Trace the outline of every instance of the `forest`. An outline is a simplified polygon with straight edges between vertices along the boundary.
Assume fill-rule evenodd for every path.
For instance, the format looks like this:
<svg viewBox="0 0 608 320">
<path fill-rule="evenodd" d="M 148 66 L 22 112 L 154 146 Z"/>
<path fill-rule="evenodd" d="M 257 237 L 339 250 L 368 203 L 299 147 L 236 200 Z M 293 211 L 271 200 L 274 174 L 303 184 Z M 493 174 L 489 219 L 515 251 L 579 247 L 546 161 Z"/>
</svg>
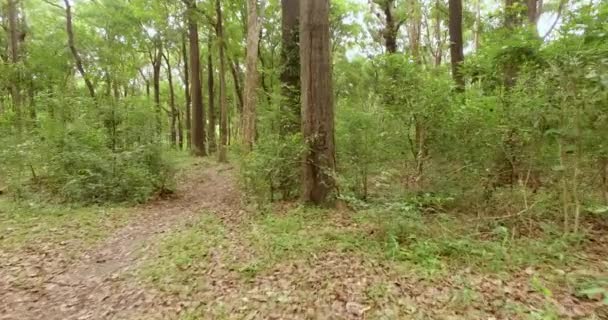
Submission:
<svg viewBox="0 0 608 320">
<path fill-rule="evenodd" d="M 608 319 L 608 1 L 595 0 L 0 0 L 0 319 L 179 319 Z"/>
</svg>

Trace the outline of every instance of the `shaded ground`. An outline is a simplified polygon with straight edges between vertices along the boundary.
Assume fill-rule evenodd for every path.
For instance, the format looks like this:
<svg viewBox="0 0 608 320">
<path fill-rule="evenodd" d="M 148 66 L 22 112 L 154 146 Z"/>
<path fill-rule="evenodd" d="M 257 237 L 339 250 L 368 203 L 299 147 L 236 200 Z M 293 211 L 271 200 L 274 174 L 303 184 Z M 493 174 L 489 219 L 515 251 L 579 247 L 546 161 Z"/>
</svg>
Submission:
<svg viewBox="0 0 608 320">
<path fill-rule="evenodd" d="M 416 266 L 386 258 L 387 249 L 382 244 L 370 241 L 375 231 L 362 220 L 349 213 L 310 212 L 304 209 L 283 209 L 290 214 L 248 214 L 242 206 L 231 166 L 199 165 L 187 172 L 175 199 L 160 201 L 132 210 L 126 219 L 107 218 L 95 226 L 108 229 L 92 244 L 70 239 L 33 241 L 18 247 L 3 246 L 0 250 L 0 319 L 341 319 L 566 319 L 570 318 L 607 319 L 600 292 L 584 297 L 576 296 L 579 281 L 603 279 L 608 269 L 604 238 L 598 238 L 593 252 L 583 255 L 578 263 L 559 268 L 533 265 L 510 272 L 486 273 L 464 266 L 435 274 L 430 274 L 436 263 L 433 257 L 408 256 L 408 259 L 421 259 L 430 263 Z"/>
</svg>

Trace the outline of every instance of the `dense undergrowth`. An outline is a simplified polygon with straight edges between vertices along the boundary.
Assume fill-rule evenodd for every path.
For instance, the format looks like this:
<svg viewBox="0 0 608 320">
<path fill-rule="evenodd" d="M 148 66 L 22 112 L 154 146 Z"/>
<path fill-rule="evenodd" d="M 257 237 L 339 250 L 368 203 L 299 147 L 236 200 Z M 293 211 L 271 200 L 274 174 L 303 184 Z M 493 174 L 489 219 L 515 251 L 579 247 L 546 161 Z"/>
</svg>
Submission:
<svg viewBox="0 0 608 320">
<path fill-rule="evenodd" d="M 137 101 L 117 105 L 110 101 L 105 101 L 106 105 L 99 110 L 99 105 L 88 100 L 66 99 L 59 101 L 48 99 L 49 109 L 38 113 L 36 120 L 26 124 L 27 130 L 12 126 L 10 117 L 3 117 L 0 123 L 0 147 L 0 182 L 15 199 L 24 199 L 86 204 L 123 203 L 141 203 L 163 193 L 172 192 L 174 167 L 163 145 L 158 143 L 158 136 L 145 112 L 125 111 Z M 73 109 L 69 104 L 78 104 L 81 108 Z"/>
<path fill-rule="evenodd" d="M 403 54 L 381 55 L 366 57 L 335 58 L 337 171 L 333 173 L 338 183 L 334 196 L 350 206 L 360 208 L 376 204 L 410 202 L 419 205 L 425 214 L 432 212 L 465 219 L 510 221 L 509 235 L 529 234 L 537 231 L 554 233 L 558 230 L 565 234 L 583 232 L 585 222 L 608 213 L 608 151 L 606 143 L 608 114 L 608 67 L 605 24 L 608 6 L 589 4 L 566 16 L 556 39 L 544 42 L 529 28 L 511 30 L 498 26 L 483 36 L 484 45 L 466 59 L 463 69 L 468 80 L 465 92 L 457 91 L 446 67 L 420 63 L 413 57 Z M 301 140 L 281 134 L 281 108 L 275 108 L 284 101 L 277 98 L 261 109 L 260 138 L 253 152 L 247 156 L 241 167 L 242 184 L 253 202 L 264 205 L 279 200 L 294 200 L 300 193 L 297 174 L 285 175 L 296 171 L 304 149 Z M 507 79 L 507 71 L 514 73 Z"/>
</svg>

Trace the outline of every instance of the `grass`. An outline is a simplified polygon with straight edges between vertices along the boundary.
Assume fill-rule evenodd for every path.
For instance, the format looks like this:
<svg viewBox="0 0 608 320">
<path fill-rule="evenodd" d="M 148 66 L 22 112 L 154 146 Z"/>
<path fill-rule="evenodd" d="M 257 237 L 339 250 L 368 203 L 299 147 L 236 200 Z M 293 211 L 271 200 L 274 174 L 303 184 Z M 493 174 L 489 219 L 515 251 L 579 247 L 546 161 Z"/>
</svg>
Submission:
<svg viewBox="0 0 608 320">
<path fill-rule="evenodd" d="M 126 224 L 128 220 L 129 211 L 121 208 L 95 207 L 70 207 L 66 206 L 36 203 L 14 202 L 6 198 L 0 197 L 0 247 L 5 250 L 17 251 L 29 245 L 37 243 L 58 245 L 66 242 L 84 245 L 91 245 L 105 238 L 114 229 Z"/>
<path fill-rule="evenodd" d="M 365 254 L 376 254 L 380 248 L 377 243 L 367 241 L 365 234 L 354 228 L 342 227 L 336 224 L 332 219 L 333 212 L 326 210 L 301 207 L 282 215 L 270 214 L 262 215 L 251 223 L 247 232 L 247 237 L 255 249 L 257 258 L 243 269 L 245 275 L 249 277 L 264 269 L 284 261 L 306 257 L 322 252 L 331 250 L 346 251 Z"/>
<path fill-rule="evenodd" d="M 272 265 L 281 261 L 308 256 L 327 250 L 348 251 L 398 263 L 405 263 L 428 275 L 444 273 L 456 268 L 470 267 L 489 272 L 500 272 L 524 268 L 528 266 L 546 264 L 563 265 L 573 261 L 581 238 L 575 237 L 564 237 L 551 230 L 545 230 L 536 237 L 519 237 L 511 230 L 503 226 L 491 223 L 469 224 L 455 216 L 444 215 L 424 216 L 408 206 L 373 208 L 354 214 L 345 227 L 336 221 L 336 213 L 327 210 L 299 208 L 283 215 L 271 214 L 263 215 L 252 224 L 249 231 L 249 239 L 256 249 L 259 260 L 246 269 L 246 273 L 254 273 L 265 266 Z"/>
<path fill-rule="evenodd" d="M 224 229 L 221 221 L 211 215 L 203 214 L 197 222 L 178 232 L 173 232 L 162 238 L 154 254 L 154 258 L 150 259 L 141 269 L 137 275 L 166 292 L 181 293 L 186 293 L 191 290 L 196 290 L 198 275 L 204 269 L 209 261 L 212 249 L 219 246 L 224 240 Z"/>
</svg>

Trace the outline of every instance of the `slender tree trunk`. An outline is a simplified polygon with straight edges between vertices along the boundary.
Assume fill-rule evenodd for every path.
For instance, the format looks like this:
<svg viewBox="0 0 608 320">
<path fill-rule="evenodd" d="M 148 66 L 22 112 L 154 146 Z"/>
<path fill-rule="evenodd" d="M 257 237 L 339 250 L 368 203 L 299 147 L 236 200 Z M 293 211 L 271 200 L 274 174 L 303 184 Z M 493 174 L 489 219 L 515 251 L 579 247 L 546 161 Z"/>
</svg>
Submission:
<svg viewBox="0 0 608 320">
<path fill-rule="evenodd" d="M 259 76 L 257 64 L 258 58 L 260 35 L 260 29 L 258 19 L 258 15 L 257 0 L 247 0 L 248 19 L 247 36 L 246 76 L 245 85 L 245 100 L 243 114 L 243 127 L 242 132 L 244 145 L 247 151 L 251 151 L 255 142 L 256 126 L 256 115 L 257 93 L 257 89 L 259 81 Z"/>
<path fill-rule="evenodd" d="M 209 105 L 208 112 L 209 124 L 208 133 L 209 149 L 210 153 L 217 151 L 216 130 L 216 120 L 215 99 L 214 76 L 213 56 L 212 51 L 212 37 L 213 36 L 209 35 L 208 46 L 207 64 L 208 78 L 207 84 L 208 84 Z"/>
<path fill-rule="evenodd" d="M 156 127 L 156 131 L 159 138 L 161 137 L 162 129 L 162 112 L 160 96 L 160 75 L 162 63 L 162 54 L 163 50 L 162 48 L 162 44 L 158 41 L 154 50 L 154 55 L 151 54 L 152 63 L 153 69 L 153 85 L 154 101 L 155 109 Z"/>
<path fill-rule="evenodd" d="M 179 149 L 182 150 L 184 149 L 184 135 L 183 118 L 182 113 L 178 108 L 177 113 L 177 144 Z"/>
<path fill-rule="evenodd" d="M 475 14 L 474 35 L 474 46 L 475 52 L 478 52 L 480 48 L 481 28 L 481 1 L 483 0 L 476 0 L 475 5 Z"/>
<path fill-rule="evenodd" d="M 205 116 L 203 104 L 201 81 L 200 54 L 198 24 L 193 16 L 196 11 L 196 6 L 195 2 L 190 2 L 190 10 L 188 26 L 189 30 L 190 58 L 190 76 L 191 78 L 190 85 L 192 104 L 192 126 L 191 130 L 192 142 L 192 149 L 195 155 L 200 156 L 207 156 L 206 146 L 205 122 Z"/>
<path fill-rule="evenodd" d="M 244 104 L 243 91 L 241 85 L 241 71 L 240 71 L 238 63 L 235 61 L 231 61 L 230 64 L 231 73 L 233 78 L 235 89 L 236 96 L 237 100 L 237 111 L 241 116 L 243 112 Z"/>
<path fill-rule="evenodd" d="M 68 37 L 68 45 L 75 61 L 76 67 L 83 79 L 91 97 L 95 99 L 95 89 L 84 68 L 83 63 L 75 44 L 75 38 L 73 30 L 72 13 L 72 8 L 70 4 L 69 0 L 64 0 L 66 15 L 66 30 Z"/>
<path fill-rule="evenodd" d="M 149 100 L 150 96 L 150 82 L 148 78 L 144 73 L 142 69 L 139 69 L 139 72 L 145 85 L 146 91 L 146 96 Z"/>
<path fill-rule="evenodd" d="M 18 18 L 17 0 L 8 0 L 8 6 L 7 4 L 10 43 L 10 52 L 11 62 L 15 70 L 15 76 L 10 86 L 14 109 L 16 114 L 18 126 L 20 128 L 22 119 L 21 112 L 22 106 L 21 87 L 20 89 L 21 79 L 18 65 L 20 60 L 20 48 Z"/>
<path fill-rule="evenodd" d="M 170 123 L 170 134 L 171 144 L 176 147 L 178 143 L 178 137 L 177 139 L 178 134 L 177 130 L 178 114 L 175 101 L 175 93 L 174 89 L 173 80 L 172 69 L 168 54 L 162 54 L 167 67 L 167 77 L 169 88 L 169 101 L 171 116 Z"/>
<path fill-rule="evenodd" d="M 300 0 L 282 0 L 282 50 L 281 54 L 283 65 L 281 76 L 282 88 L 284 103 L 281 103 L 281 119 L 284 119 L 281 124 L 280 132 L 287 134 L 297 133 L 300 129 L 301 116 L 300 111 L 300 67 L 299 44 L 299 32 Z"/>
<path fill-rule="evenodd" d="M 462 63 L 464 62 L 463 44 L 462 21 L 462 0 L 449 0 L 449 23 L 450 45 L 452 75 L 457 87 L 458 91 L 464 91 L 465 87 L 465 81 L 464 76 L 461 70 Z"/>
<path fill-rule="evenodd" d="M 308 0 L 301 2 L 300 43 L 302 98 L 302 130 L 308 149 L 304 156 L 303 163 L 302 190 L 302 201 L 311 203 L 322 204 L 331 201 L 331 195 L 336 186 L 334 175 L 336 165 L 335 156 L 333 91 L 331 45 L 329 26 L 329 0 Z"/>
<path fill-rule="evenodd" d="M 408 36 L 409 40 L 409 45 L 412 57 L 413 57 L 416 63 L 420 64 L 422 63 L 420 45 L 421 34 L 422 18 L 420 4 L 417 0 L 408 0 L 409 22 L 407 25 Z"/>
<path fill-rule="evenodd" d="M 183 61 L 184 73 L 184 85 L 185 107 L 185 119 L 184 119 L 186 134 L 186 144 L 187 148 L 191 148 L 192 143 L 191 134 L 191 106 L 190 83 L 189 67 L 188 58 L 188 54 L 186 44 L 186 36 L 185 32 L 182 36 L 182 57 Z"/>
<path fill-rule="evenodd" d="M 227 162 L 228 128 L 228 108 L 226 92 L 225 69 L 226 68 L 224 46 L 223 23 L 222 10 L 220 0 L 216 0 L 217 26 L 217 35 L 219 43 L 219 57 L 220 65 L 219 69 L 220 95 L 220 143 L 218 160 L 221 162 Z"/>
<path fill-rule="evenodd" d="M 440 0 L 436 0 L 435 7 L 435 14 L 434 31 L 436 47 L 436 50 L 434 58 L 434 62 L 436 67 L 441 66 L 443 58 L 443 40 L 441 34 L 442 34 L 441 25 L 442 20 L 441 15 L 440 7 L 441 9 L 441 4 Z"/>
</svg>

